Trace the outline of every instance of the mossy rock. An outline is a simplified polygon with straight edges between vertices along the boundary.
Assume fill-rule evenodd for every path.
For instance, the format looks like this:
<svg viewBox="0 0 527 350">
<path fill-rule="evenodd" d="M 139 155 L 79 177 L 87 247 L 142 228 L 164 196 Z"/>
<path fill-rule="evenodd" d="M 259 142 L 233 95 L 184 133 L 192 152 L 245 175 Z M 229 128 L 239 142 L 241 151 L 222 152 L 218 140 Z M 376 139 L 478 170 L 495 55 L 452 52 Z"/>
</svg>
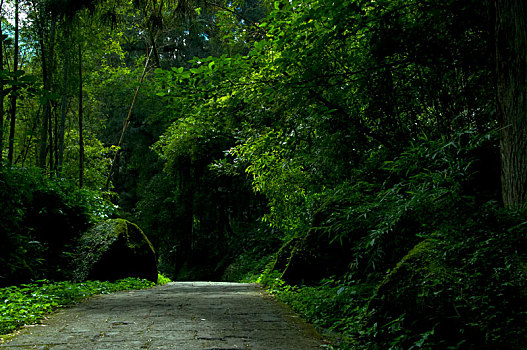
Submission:
<svg viewBox="0 0 527 350">
<path fill-rule="evenodd" d="M 455 282 L 452 272 L 440 258 L 440 242 L 431 239 L 427 239 L 417 244 L 396 266 L 384 279 L 379 285 L 375 296 L 370 302 L 370 308 L 381 313 L 386 312 L 393 314 L 413 314 L 417 315 L 425 311 L 429 313 L 431 309 L 441 305 L 444 297 L 443 288 L 448 288 Z"/>
<path fill-rule="evenodd" d="M 76 281 L 95 280 L 104 280 L 113 281 L 124 278 L 131 277 L 143 278 L 152 281 L 157 281 L 157 260 L 154 248 L 142 230 L 135 224 L 123 219 L 112 219 L 97 224 L 81 236 L 75 255 L 75 267 L 74 277 Z"/>
<path fill-rule="evenodd" d="M 456 337 L 457 330 L 453 330 L 459 326 L 460 316 L 455 304 L 456 296 L 461 294 L 459 271 L 449 267 L 441 255 L 445 251 L 442 242 L 432 239 L 426 239 L 413 247 L 396 266 L 380 283 L 368 306 L 368 315 L 365 320 L 366 326 L 378 325 L 387 332 L 390 327 L 384 326 L 404 315 L 404 328 L 413 330 L 416 334 L 434 329 L 436 334 L 448 337 Z M 385 333 L 386 338 L 391 336 Z"/>
</svg>

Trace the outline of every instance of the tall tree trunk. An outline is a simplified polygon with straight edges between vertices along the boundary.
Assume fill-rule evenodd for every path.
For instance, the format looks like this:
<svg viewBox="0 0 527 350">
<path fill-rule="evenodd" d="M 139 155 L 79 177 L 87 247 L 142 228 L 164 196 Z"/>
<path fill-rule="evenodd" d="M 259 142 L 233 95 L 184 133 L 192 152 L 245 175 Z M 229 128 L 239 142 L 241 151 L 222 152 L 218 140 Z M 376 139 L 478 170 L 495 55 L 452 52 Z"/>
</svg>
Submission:
<svg viewBox="0 0 527 350">
<path fill-rule="evenodd" d="M 27 158 L 27 157 L 31 148 L 32 143 L 34 134 L 36 129 L 38 125 L 39 116 L 39 112 L 38 112 L 35 118 L 31 123 L 31 126 L 27 128 L 25 132 L 24 131 L 24 135 L 30 135 L 29 139 L 28 139 L 26 144 L 25 142 L 23 146 L 21 149 L 21 151 L 16 160 L 15 163 L 20 163 L 20 164 L 23 168 Z"/>
<path fill-rule="evenodd" d="M 500 147 L 501 151 L 502 185 L 502 194 L 504 205 L 512 209 L 517 209 L 525 206 L 527 197 L 527 3 L 523 0 L 496 0 L 496 58 L 497 80 L 497 112 L 501 124 Z"/>
<path fill-rule="evenodd" d="M 41 132 L 39 143 L 39 155 L 38 166 L 44 170 L 46 166 L 47 150 L 48 132 L 48 127 L 49 117 L 51 114 L 51 107 L 49 101 L 44 102 L 42 117 Z"/>
<path fill-rule="evenodd" d="M 46 93 L 51 92 L 52 64 L 54 47 L 55 27 L 55 20 L 52 18 L 50 32 L 48 40 L 47 51 L 46 46 L 44 32 L 44 20 L 40 25 L 39 31 L 40 37 L 40 44 L 42 60 L 43 80 L 44 89 Z M 42 117 L 41 134 L 39 145 L 39 153 L 38 166 L 44 170 L 46 166 L 46 162 L 48 146 L 48 134 L 49 122 L 51 118 L 51 101 L 46 98 L 44 101 Z"/>
<path fill-rule="evenodd" d="M 156 35 L 152 34 L 149 36 L 151 36 L 152 54 L 154 59 L 155 67 L 157 68 L 161 68 L 159 53 L 157 48 L 156 39 Z"/>
<path fill-rule="evenodd" d="M 58 139 L 57 166 L 57 170 L 58 174 L 62 173 L 64 152 L 64 147 L 65 127 L 67 107 L 67 87 L 69 68 L 69 50 L 66 50 L 65 55 L 64 68 L 63 85 L 62 89 L 61 112 L 61 116 L 59 128 Z M 67 35 L 69 39 L 69 30 Z"/>
<path fill-rule="evenodd" d="M 192 257 L 194 245 L 194 219 L 196 212 L 194 205 L 194 200 L 196 185 L 196 180 L 191 159 L 183 159 L 178 165 L 178 199 L 181 203 L 182 209 L 178 225 L 175 229 L 175 237 L 177 241 L 177 249 L 175 255 L 175 276 L 179 273 L 184 265 Z"/>
<path fill-rule="evenodd" d="M 2 167 L 3 161 L 3 151 L 4 123 L 4 99 L 5 95 L 4 90 L 4 84 L 0 80 L 0 167 Z M 3 58 L 3 49 L 4 37 L 1 20 L 0 21 L 0 71 L 4 71 Z M 0 9 L 3 7 L 4 1 L 2 0 L 0 3 Z"/>
<path fill-rule="evenodd" d="M 19 1 L 17 0 L 15 2 L 15 21 L 14 54 L 13 68 L 14 76 L 13 75 L 14 84 L 12 85 L 11 98 L 11 108 L 10 131 L 9 136 L 8 157 L 8 161 L 10 165 L 13 163 L 14 151 L 15 128 L 16 124 L 16 118 L 17 96 L 17 83 L 16 85 L 18 66 L 19 44 Z"/>
<path fill-rule="evenodd" d="M 83 128 L 83 89 L 82 66 L 82 50 L 81 43 L 79 43 L 78 55 L 79 61 L 79 125 L 78 123 L 79 131 L 79 188 L 83 188 L 84 166 L 84 151 Z"/>
<path fill-rule="evenodd" d="M 53 137 L 53 145 L 54 163 L 54 167 L 51 167 L 54 171 L 57 176 L 58 173 L 58 153 L 59 144 L 58 146 L 59 140 L 58 141 L 59 135 L 59 127 L 58 114 L 56 109 L 55 108 L 53 122 L 54 120 Z"/>
<path fill-rule="evenodd" d="M 49 151 L 49 165 L 50 175 L 53 173 L 54 169 L 54 159 L 53 157 L 54 153 L 54 149 L 53 124 L 53 109 L 49 115 L 48 126 Z M 51 105 L 51 100 L 50 103 Z"/>
</svg>

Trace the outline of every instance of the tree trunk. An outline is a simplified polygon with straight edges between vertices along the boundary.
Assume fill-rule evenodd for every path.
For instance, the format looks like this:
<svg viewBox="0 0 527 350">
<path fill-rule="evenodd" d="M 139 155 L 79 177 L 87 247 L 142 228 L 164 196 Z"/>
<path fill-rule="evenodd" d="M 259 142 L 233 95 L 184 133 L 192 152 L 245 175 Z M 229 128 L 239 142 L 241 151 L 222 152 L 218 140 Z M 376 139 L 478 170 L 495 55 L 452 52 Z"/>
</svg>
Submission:
<svg viewBox="0 0 527 350">
<path fill-rule="evenodd" d="M 67 86 L 69 67 L 69 52 L 67 49 L 65 53 L 64 71 L 62 92 L 61 109 L 61 116 L 59 128 L 58 139 L 57 169 L 58 175 L 62 173 L 64 153 L 64 147 L 65 127 L 67 107 Z"/>
<path fill-rule="evenodd" d="M 48 125 L 49 117 L 51 113 L 51 107 L 49 101 L 44 102 L 42 117 L 41 132 L 41 136 L 39 142 L 39 157 L 38 166 L 44 170 L 46 166 L 47 150 L 48 130 Z"/>
<path fill-rule="evenodd" d="M 182 268 L 189 260 L 192 257 L 194 245 L 194 219 L 196 212 L 194 206 L 195 180 L 192 161 L 189 159 L 183 159 L 178 165 L 178 198 L 179 202 L 182 207 L 181 216 L 179 216 L 179 224 L 175 229 L 175 237 L 178 247 L 175 256 L 175 270 L 174 272 L 176 276 L 180 273 Z"/>
<path fill-rule="evenodd" d="M 497 112 L 501 124 L 500 147 L 501 151 L 502 185 L 502 196 L 505 207 L 513 209 L 518 209 L 525 206 L 527 197 L 527 3 L 523 0 L 496 0 L 496 58 L 497 80 Z"/>
<path fill-rule="evenodd" d="M 83 188 L 84 164 L 84 152 L 83 129 L 83 90 L 82 67 L 82 52 L 81 43 L 79 43 L 79 49 L 78 53 L 79 63 L 79 121 L 78 125 L 79 129 L 79 188 Z"/>
<path fill-rule="evenodd" d="M 54 149 L 53 124 L 53 111 L 49 114 L 48 127 L 48 132 L 49 148 L 48 146 L 49 152 L 49 165 L 50 175 L 53 173 L 54 169 L 54 156 L 53 158 L 54 153 Z M 48 102 L 51 104 L 51 101 Z"/>
<path fill-rule="evenodd" d="M 42 60 L 43 82 L 45 92 L 50 94 L 51 90 L 52 66 L 55 30 L 55 20 L 52 19 L 49 37 L 48 49 L 46 50 L 44 31 L 44 23 L 40 24 L 39 32 L 40 36 L 40 44 Z M 51 118 L 51 101 L 47 98 L 44 99 L 42 118 L 41 133 L 39 144 L 39 153 L 38 166 L 44 170 L 46 166 L 46 162 L 48 146 L 48 134 L 49 122 Z"/>
<path fill-rule="evenodd" d="M 58 142 L 59 134 L 59 125 L 57 109 L 56 108 L 53 114 L 54 114 L 53 120 L 54 124 L 53 133 L 52 133 L 54 161 L 54 167 L 52 166 L 51 168 L 57 176 L 58 172 L 58 153 L 59 144 L 58 146 L 59 140 Z"/>
<path fill-rule="evenodd" d="M 24 165 L 27 159 L 28 155 L 30 151 L 33 140 L 33 135 L 34 135 L 38 125 L 38 120 L 40 119 L 39 115 L 40 111 L 39 111 L 32 122 L 28 133 L 26 130 L 25 135 L 29 134 L 30 136 L 26 143 L 22 149 L 15 163 L 21 162 L 21 167 L 24 167 Z"/>
<path fill-rule="evenodd" d="M 4 122 L 4 85 L 0 79 L 0 167 L 2 167 L 3 161 L 3 144 L 4 130 L 3 126 Z M 3 49 L 4 37 L 1 20 L 0 21 L 0 71 L 4 71 L 3 60 Z M 0 10 L 3 6 L 4 0 L 0 1 Z"/>
<path fill-rule="evenodd" d="M 151 33 L 152 54 L 154 59 L 155 67 L 157 68 L 161 68 L 159 53 L 157 47 L 156 40 L 156 36 L 152 34 Z"/>
<path fill-rule="evenodd" d="M 14 77 L 13 75 L 14 84 L 12 85 L 11 98 L 11 108 L 10 131 L 9 135 L 8 158 L 8 162 L 10 165 L 13 163 L 14 151 L 15 128 L 16 124 L 16 118 L 17 96 L 17 86 L 16 82 L 17 78 L 18 63 L 19 45 L 19 1 L 17 0 L 15 2 L 15 27 L 14 56 L 13 67 Z"/>
</svg>

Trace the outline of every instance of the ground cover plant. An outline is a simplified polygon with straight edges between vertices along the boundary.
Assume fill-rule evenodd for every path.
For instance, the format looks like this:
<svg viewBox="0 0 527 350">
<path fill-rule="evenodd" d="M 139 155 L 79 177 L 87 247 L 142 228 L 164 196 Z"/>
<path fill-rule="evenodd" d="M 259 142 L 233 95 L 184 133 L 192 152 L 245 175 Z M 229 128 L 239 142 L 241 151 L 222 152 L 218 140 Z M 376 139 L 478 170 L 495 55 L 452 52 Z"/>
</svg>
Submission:
<svg viewBox="0 0 527 350">
<path fill-rule="evenodd" d="M 156 285 L 150 281 L 131 278 L 115 281 L 117 282 L 93 281 L 89 281 L 82 283 L 73 283 L 65 281 L 61 282 L 52 282 L 44 280 L 29 284 L 0 288 L 0 337 L 7 334 L 15 331 L 23 326 L 37 323 L 52 312 L 58 308 L 70 305 L 92 296 L 100 294 L 107 294 L 125 290 L 131 290 L 149 288 Z M 166 283 L 166 279 L 161 281 Z"/>
</svg>

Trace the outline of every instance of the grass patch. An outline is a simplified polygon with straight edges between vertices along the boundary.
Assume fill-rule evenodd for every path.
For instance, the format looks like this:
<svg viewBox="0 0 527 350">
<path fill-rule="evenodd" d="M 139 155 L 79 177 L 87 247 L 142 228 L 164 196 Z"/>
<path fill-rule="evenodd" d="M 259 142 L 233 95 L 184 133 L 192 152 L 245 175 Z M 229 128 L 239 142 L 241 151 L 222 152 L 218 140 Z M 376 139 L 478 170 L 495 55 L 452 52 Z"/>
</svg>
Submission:
<svg viewBox="0 0 527 350">
<path fill-rule="evenodd" d="M 74 283 L 65 281 L 61 282 L 52 282 L 45 280 L 40 281 L 30 284 L 0 288 L 0 340 L 6 339 L 4 335 L 15 331 L 25 325 L 37 323 L 45 316 L 57 308 L 73 304 L 91 296 L 101 294 L 109 294 L 115 292 L 126 290 L 144 289 L 154 286 L 152 282 L 145 280 L 134 278 L 128 278 L 113 282 L 91 281 L 80 283 Z"/>
</svg>

